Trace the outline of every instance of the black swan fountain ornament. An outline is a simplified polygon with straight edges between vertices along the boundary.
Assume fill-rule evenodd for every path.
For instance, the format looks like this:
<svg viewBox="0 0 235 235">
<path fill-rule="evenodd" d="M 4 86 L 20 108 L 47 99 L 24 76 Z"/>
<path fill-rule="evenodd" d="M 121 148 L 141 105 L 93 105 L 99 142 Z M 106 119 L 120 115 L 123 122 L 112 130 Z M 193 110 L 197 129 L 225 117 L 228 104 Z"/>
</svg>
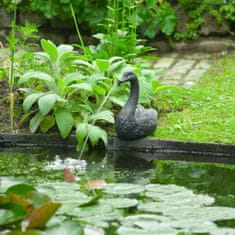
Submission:
<svg viewBox="0 0 235 235">
<path fill-rule="evenodd" d="M 118 80 L 118 84 L 126 82 L 130 82 L 131 88 L 129 99 L 116 118 L 115 125 L 117 135 L 120 139 L 129 140 L 134 140 L 138 139 L 143 138 L 150 135 L 156 128 L 157 124 L 157 111 L 153 109 L 146 109 L 137 107 L 138 100 L 139 96 L 139 83 L 136 75 L 132 72 L 125 72 L 122 77 Z"/>
</svg>

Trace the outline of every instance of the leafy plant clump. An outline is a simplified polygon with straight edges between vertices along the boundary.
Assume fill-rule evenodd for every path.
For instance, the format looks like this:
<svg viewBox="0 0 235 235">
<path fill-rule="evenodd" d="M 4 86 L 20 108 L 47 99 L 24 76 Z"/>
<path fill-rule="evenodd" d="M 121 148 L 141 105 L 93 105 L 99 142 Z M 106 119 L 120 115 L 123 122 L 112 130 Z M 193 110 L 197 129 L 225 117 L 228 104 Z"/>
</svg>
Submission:
<svg viewBox="0 0 235 235">
<path fill-rule="evenodd" d="M 23 104 L 23 109 L 26 115 L 22 118 L 22 122 L 30 119 L 30 130 L 33 134 L 39 129 L 45 133 L 55 126 L 57 126 L 61 136 L 64 138 L 68 137 L 74 126 L 76 129 L 76 134 L 80 148 L 87 135 L 91 144 L 96 145 L 100 139 L 107 145 L 107 136 L 106 131 L 103 127 L 105 122 L 113 124 L 114 118 L 112 110 L 115 105 L 122 106 L 126 99 L 128 94 L 128 87 L 121 88 L 116 86 L 116 80 L 120 77 L 124 70 L 133 70 L 139 75 L 142 89 L 141 92 L 140 103 L 147 105 L 151 105 L 155 91 L 154 89 L 158 83 L 155 79 L 155 73 L 147 68 L 138 64 L 129 64 L 123 57 L 112 57 L 109 59 L 98 59 L 90 61 L 87 59 L 86 55 L 82 55 L 75 51 L 71 45 L 61 45 L 57 47 L 50 41 L 42 40 L 41 45 L 44 51 L 31 54 L 38 65 L 34 69 L 25 73 L 19 78 L 18 83 L 19 87 L 26 86 L 19 90 L 25 93 L 25 98 Z"/>
</svg>

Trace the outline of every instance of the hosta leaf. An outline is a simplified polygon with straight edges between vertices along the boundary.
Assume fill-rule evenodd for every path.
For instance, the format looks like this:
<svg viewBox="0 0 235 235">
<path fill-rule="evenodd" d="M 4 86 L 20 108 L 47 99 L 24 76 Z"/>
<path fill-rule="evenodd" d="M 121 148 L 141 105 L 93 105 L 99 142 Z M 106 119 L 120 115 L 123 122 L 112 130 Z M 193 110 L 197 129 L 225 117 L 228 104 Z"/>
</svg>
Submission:
<svg viewBox="0 0 235 235">
<path fill-rule="evenodd" d="M 104 89 L 101 87 L 95 84 L 93 84 L 92 87 L 94 92 L 99 95 L 101 96 L 105 96 L 106 92 L 105 89 Z"/>
<path fill-rule="evenodd" d="M 37 130 L 41 122 L 44 118 L 44 117 L 40 112 L 36 112 L 38 113 L 30 120 L 29 128 L 32 133 L 35 133 Z"/>
<path fill-rule="evenodd" d="M 102 111 L 91 116 L 93 117 L 90 117 L 94 120 L 104 120 L 108 122 L 113 124 L 114 123 L 114 119 L 113 114 L 111 111 L 105 110 L 106 111 Z"/>
<path fill-rule="evenodd" d="M 49 203 L 44 204 L 40 207 L 36 209 L 33 211 L 28 219 L 28 224 L 27 228 L 41 228 L 45 227 L 46 224 L 49 220 L 54 214 L 60 206 L 62 204 L 56 203 L 49 202 Z"/>
<path fill-rule="evenodd" d="M 46 116 L 42 121 L 40 124 L 40 131 L 43 133 L 45 133 L 55 125 L 55 118 L 52 116 Z"/>
<path fill-rule="evenodd" d="M 102 59 L 97 59 L 96 62 L 96 64 L 99 69 L 102 73 L 106 71 L 109 67 L 110 66 L 110 62 L 108 60 Z"/>
<path fill-rule="evenodd" d="M 57 49 L 60 60 L 62 55 L 63 56 L 66 52 L 67 55 L 68 52 L 72 52 L 73 50 L 73 46 L 69 45 L 63 45 L 65 44 L 58 46 Z"/>
<path fill-rule="evenodd" d="M 68 87 L 78 90 L 83 90 L 90 91 L 91 93 L 92 89 L 92 88 L 90 84 L 86 83 L 82 83 L 78 84 L 74 84 Z"/>
<path fill-rule="evenodd" d="M 37 71 L 35 72 L 27 72 L 19 79 L 18 83 L 21 84 L 25 82 L 27 82 L 31 79 L 35 79 L 51 83 L 55 83 L 55 79 L 51 76 L 49 74 Z"/>
<path fill-rule="evenodd" d="M 86 123 L 80 123 L 82 124 L 78 124 L 76 128 L 76 136 L 79 143 L 82 143 L 84 139 L 85 139 L 88 134 L 88 124 Z"/>
<path fill-rule="evenodd" d="M 55 44 L 49 40 L 42 39 L 41 41 L 41 45 L 44 51 L 49 54 L 50 58 L 55 61 L 56 61 L 58 57 L 58 53 L 57 48 Z"/>
<path fill-rule="evenodd" d="M 97 126 L 91 125 L 89 125 L 89 138 L 93 146 L 97 144 L 100 139 L 102 139 L 102 140 L 106 146 L 107 144 L 107 134 L 104 130 Z"/>
<path fill-rule="evenodd" d="M 55 116 L 57 125 L 59 129 L 60 133 L 62 137 L 63 138 L 67 138 L 70 133 L 72 129 L 73 125 L 73 117 L 71 113 L 67 109 L 63 108 L 57 108 L 55 112 Z"/>
<path fill-rule="evenodd" d="M 54 106 L 56 102 L 57 96 L 56 94 L 49 94 L 44 96 L 43 95 L 40 99 L 39 97 L 38 103 L 40 112 L 44 115 L 44 116 L 48 114 Z"/>
<path fill-rule="evenodd" d="M 27 96 L 24 100 L 23 105 L 23 109 L 24 113 L 30 112 L 29 111 L 34 103 L 42 96 L 46 93 L 38 92 L 40 93 L 34 93 Z"/>
<path fill-rule="evenodd" d="M 84 68 L 83 69 L 89 72 L 94 71 L 95 71 L 95 67 L 91 64 L 90 63 L 83 60 L 75 60 L 72 62 L 80 68 Z"/>
</svg>

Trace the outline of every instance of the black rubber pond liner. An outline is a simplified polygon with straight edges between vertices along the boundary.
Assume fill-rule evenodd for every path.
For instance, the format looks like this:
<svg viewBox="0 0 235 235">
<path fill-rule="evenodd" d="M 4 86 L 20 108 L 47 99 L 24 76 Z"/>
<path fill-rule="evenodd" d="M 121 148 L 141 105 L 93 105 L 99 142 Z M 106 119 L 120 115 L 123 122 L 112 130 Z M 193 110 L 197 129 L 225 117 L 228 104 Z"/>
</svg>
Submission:
<svg viewBox="0 0 235 235">
<path fill-rule="evenodd" d="M 134 141 L 124 141 L 114 137 L 109 137 L 108 151 L 112 155 L 129 156 L 134 156 L 146 159 L 147 160 L 159 159 L 170 160 L 181 160 L 215 162 L 228 162 L 235 163 L 235 145 L 204 143 L 184 142 L 176 141 L 162 140 L 147 138 Z M 66 148 L 75 149 L 77 141 L 75 136 L 71 136 L 65 140 L 55 135 L 41 134 L 20 134 L 0 133 L 0 147 L 39 147 Z"/>
</svg>

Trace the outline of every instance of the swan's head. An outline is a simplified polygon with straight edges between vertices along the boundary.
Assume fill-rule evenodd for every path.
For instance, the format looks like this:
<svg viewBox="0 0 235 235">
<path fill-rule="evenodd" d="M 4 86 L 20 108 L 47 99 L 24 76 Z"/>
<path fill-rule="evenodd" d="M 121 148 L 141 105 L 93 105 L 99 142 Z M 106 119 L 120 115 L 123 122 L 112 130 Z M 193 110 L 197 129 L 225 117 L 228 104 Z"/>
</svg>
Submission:
<svg viewBox="0 0 235 235">
<path fill-rule="evenodd" d="M 135 80 L 137 79 L 137 77 L 133 72 L 129 71 L 125 72 L 124 72 L 122 76 L 118 81 L 118 85 L 120 85 L 122 83 Z"/>
</svg>

